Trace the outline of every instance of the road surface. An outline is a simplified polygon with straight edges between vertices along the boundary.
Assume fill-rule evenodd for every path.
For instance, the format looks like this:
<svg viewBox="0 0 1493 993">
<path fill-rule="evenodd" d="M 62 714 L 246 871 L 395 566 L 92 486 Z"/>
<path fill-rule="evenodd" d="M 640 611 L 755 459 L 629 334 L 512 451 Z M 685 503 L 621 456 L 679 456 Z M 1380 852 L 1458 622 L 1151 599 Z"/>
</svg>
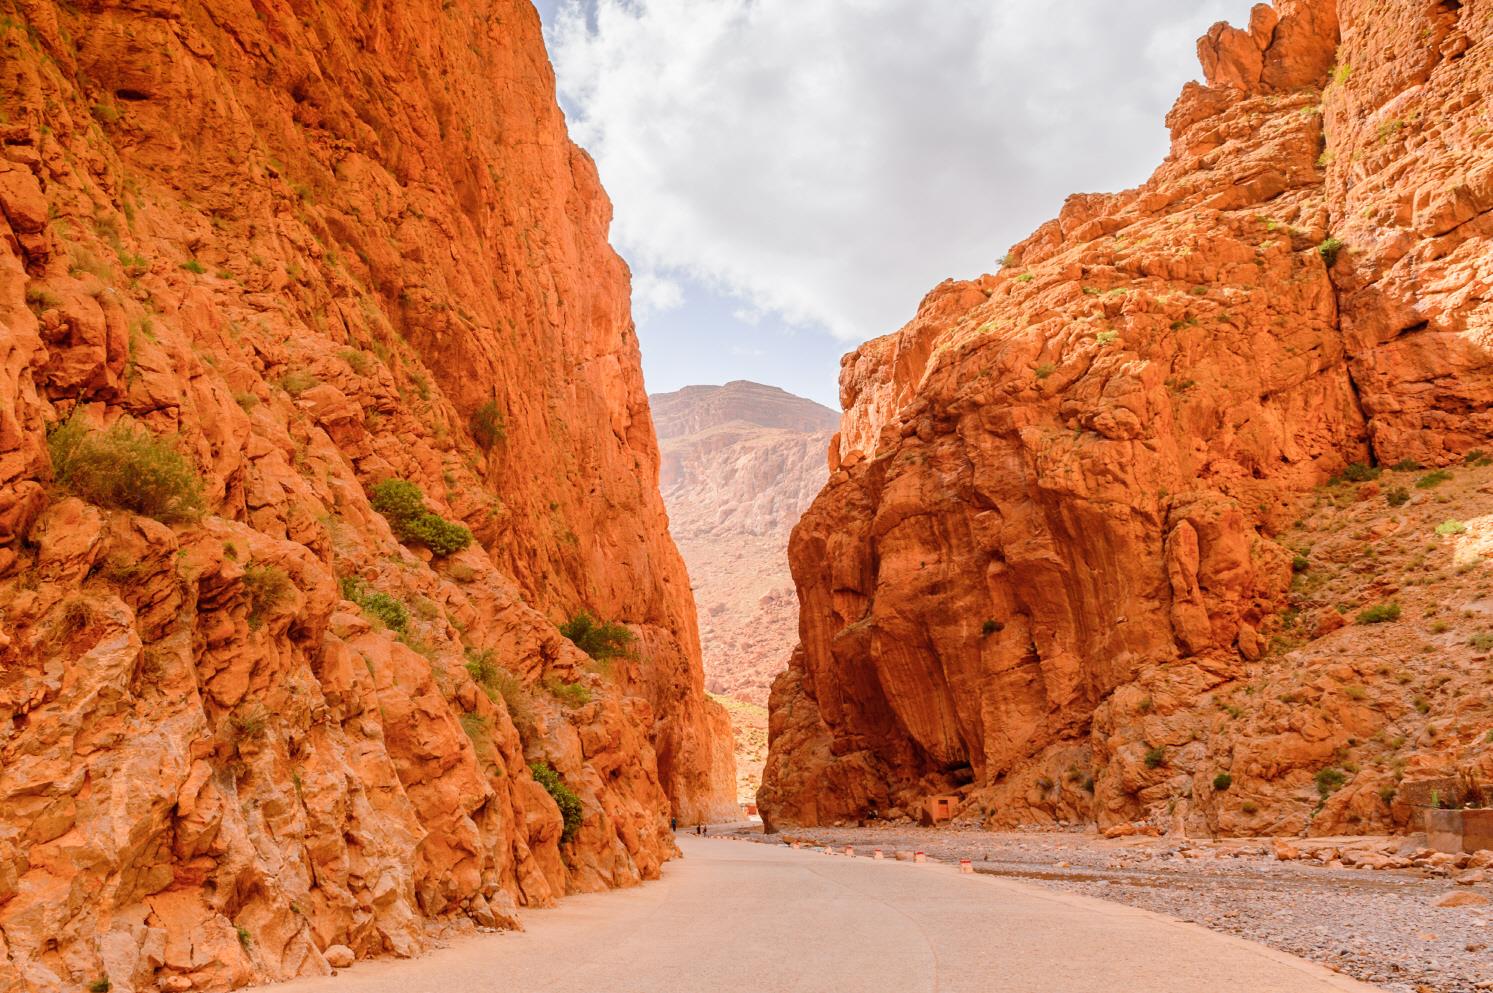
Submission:
<svg viewBox="0 0 1493 993">
<path fill-rule="evenodd" d="M 662 880 L 622 892 L 566 898 L 558 908 L 526 914 L 526 932 L 475 936 L 413 961 L 360 963 L 338 975 L 277 986 L 277 993 L 947 993 L 1369 993 L 1373 988 L 1269 948 L 1143 911 L 991 877 L 960 875 L 953 867 L 846 856 L 718 839 L 680 838 L 686 859 L 668 864 Z"/>
</svg>

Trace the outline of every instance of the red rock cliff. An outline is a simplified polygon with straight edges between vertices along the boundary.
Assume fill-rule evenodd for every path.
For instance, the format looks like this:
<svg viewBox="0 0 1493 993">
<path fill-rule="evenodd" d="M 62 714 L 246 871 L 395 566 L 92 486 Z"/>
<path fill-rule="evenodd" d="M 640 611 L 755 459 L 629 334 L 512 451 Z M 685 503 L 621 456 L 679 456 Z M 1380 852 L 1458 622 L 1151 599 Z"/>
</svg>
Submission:
<svg viewBox="0 0 1493 993">
<path fill-rule="evenodd" d="M 589 158 L 568 141 L 534 8 L 524 0 L 463 3 L 0 2 L 0 990 L 70 990 L 107 977 L 115 989 L 216 989 L 326 970 L 331 945 L 362 955 L 419 952 L 431 921 L 513 922 L 515 907 L 654 877 L 674 851 L 667 824 L 734 810 L 726 714 L 704 696 L 693 605 L 657 490 L 658 459 L 629 312 L 628 271 L 606 243 L 610 209 Z M 46 433 L 65 421 L 117 460 L 132 429 L 183 455 L 202 483 L 203 513 L 139 515 L 57 477 Z M 370 507 L 371 486 L 398 477 L 420 487 L 427 510 L 471 529 L 475 543 L 438 556 Z M 593 662 L 555 628 L 580 609 L 631 628 L 634 651 L 608 664 Z M 573 839 L 529 764 L 550 764 L 582 806 Z M 150 482 L 126 458 L 126 490 Z"/>
<path fill-rule="evenodd" d="M 845 413 L 828 484 L 794 532 L 790 555 L 800 599 L 800 650 L 772 690 L 771 750 L 760 803 L 776 824 L 804 824 L 915 810 L 928 793 L 958 792 L 963 819 L 994 825 L 1095 821 L 1106 826 L 1141 817 L 1214 832 L 1373 830 L 1407 822 L 1409 808 L 1392 804 L 1395 768 L 1492 769 L 1485 695 L 1456 723 L 1421 699 L 1368 708 L 1394 664 L 1336 647 L 1293 651 L 1299 626 L 1290 586 L 1297 549 L 1282 538 L 1320 486 L 1352 463 L 1457 465 L 1493 431 L 1493 8 L 1450 0 L 1282 0 L 1255 8 L 1247 29 L 1216 25 L 1198 45 L 1208 83 L 1188 85 L 1168 118 L 1173 151 L 1145 186 L 1119 194 L 1072 196 L 1056 218 L 1012 250 L 998 274 L 937 287 L 908 326 L 845 357 L 841 381 Z M 1287 675 L 1337 688 L 1266 699 L 1260 692 Z M 1385 745 L 1383 778 L 1347 757 L 1371 739 Z M 1391 576 L 1363 595 L 1395 593 Z"/>
</svg>

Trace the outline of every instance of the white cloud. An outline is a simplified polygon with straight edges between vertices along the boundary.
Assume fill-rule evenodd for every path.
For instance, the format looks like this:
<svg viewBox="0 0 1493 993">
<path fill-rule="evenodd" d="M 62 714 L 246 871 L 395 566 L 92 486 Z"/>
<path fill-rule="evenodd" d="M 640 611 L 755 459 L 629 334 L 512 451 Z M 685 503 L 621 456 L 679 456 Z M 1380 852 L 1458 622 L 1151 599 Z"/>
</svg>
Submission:
<svg viewBox="0 0 1493 993">
<path fill-rule="evenodd" d="M 648 268 L 635 274 L 633 280 L 633 298 L 634 308 L 641 317 L 677 309 L 685 304 L 684 290 L 677 281 L 661 275 Z"/>
<path fill-rule="evenodd" d="M 616 206 L 615 242 L 647 281 L 663 287 L 658 271 L 679 273 L 797 323 L 820 324 L 847 341 L 885 333 L 909 318 L 922 294 L 945 276 L 969 276 L 992 269 L 1007 247 L 1054 214 L 1069 191 L 1118 188 L 1142 180 L 1167 149 L 1162 117 L 1184 81 L 1197 75 L 1192 42 L 1214 19 L 1246 16 L 1249 0 L 1135 0 L 1124 4 L 1095 0 L 565 0 L 549 37 L 562 93 L 572 108 L 573 136 L 593 153 Z M 649 287 L 646 306 L 673 299 Z"/>
</svg>

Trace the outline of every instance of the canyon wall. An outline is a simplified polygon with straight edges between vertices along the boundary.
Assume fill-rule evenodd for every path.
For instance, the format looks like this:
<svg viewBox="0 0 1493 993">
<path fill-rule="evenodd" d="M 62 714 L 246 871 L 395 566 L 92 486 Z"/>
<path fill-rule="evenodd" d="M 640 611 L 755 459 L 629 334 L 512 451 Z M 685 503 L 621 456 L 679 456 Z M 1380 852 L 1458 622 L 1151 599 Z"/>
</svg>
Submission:
<svg viewBox="0 0 1493 993">
<path fill-rule="evenodd" d="M 568 141 L 535 10 L 527 0 L 392 3 L 3 0 L 0 4 L 0 991 L 213 989 L 329 971 L 328 958 L 419 952 L 442 927 L 516 925 L 516 908 L 655 877 L 675 851 L 668 825 L 733 812 L 733 772 L 726 713 L 704 695 L 693 602 L 657 490 L 658 457 L 629 310 L 629 273 L 606 243 L 611 211 L 590 159 Z M 620 656 L 591 658 L 556 629 L 580 611 L 627 626 L 633 637 Z M 397 478 L 419 487 L 411 519 L 373 510 L 372 489 Z"/>
<path fill-rule="evenodd" d="M 1245 834 L 1390 830 L 1411 822 L 1411 782 L 1493 775 L 1486 654 L 1450 638 L 1434 597 L 1388 598 L 1415 585 L 1488 568 L 1480 545 L 1493 521 L 1453 521 L 1415 532 L 1439 502 L 1437 475 L 1386 507 L 1375 483 L 1350 495 L 1337 474 L 1364 482 L 1380 469 L 1477 464 L 1493 428 L 1493 8 L 1447 0 L 1282 0 L 1256 6 L 1245 29 L 1217 24 L 1198 45 L 1207 83 L 1189 83 L 1168 117 L 1172 153 L 1144 186 L 1114 195 L 1079 195 L 1005 258 L 998 273 L 935 288 L 906 327 L 845 357 L 840 384 L 845 415 L 830 457 L 831 479 L 793 534 L 790 556 L 800 601 L 800 648 L 771 691 L 770 753 L 760 803 L 775 826 L 915 814 L 928 794 L 956 793 L 961 820 L 993 826 L 1087 823 Z M 1355 519 L 1352 600 L 1325 600 L 1311 577 L 1314 507 L 1377 499 L 1382 517 Z M 1416 569 L 1444 557 L 1446 573 L 1384 576 L 1374 551 L 1390 536 L 1420 546 Z M 1469 626 L 1493 603 L 1478 589 L 1460 592 Z"/>
<path fill-rule="evenodd" d="M 772 678 L 784 668 L 797 637 L 797 605 L 787 559 L 789 532 L 826 481 L 825 454 L 839 416 L 821 405 L 773 387 L 738 380 L 723 386 L 694 386 L 650 398 L 662 456 L 661 485 L 672 534 L 688 567 L 699 613 L 705 677 L 708 689 L 765 707 Z"/>
</svg>

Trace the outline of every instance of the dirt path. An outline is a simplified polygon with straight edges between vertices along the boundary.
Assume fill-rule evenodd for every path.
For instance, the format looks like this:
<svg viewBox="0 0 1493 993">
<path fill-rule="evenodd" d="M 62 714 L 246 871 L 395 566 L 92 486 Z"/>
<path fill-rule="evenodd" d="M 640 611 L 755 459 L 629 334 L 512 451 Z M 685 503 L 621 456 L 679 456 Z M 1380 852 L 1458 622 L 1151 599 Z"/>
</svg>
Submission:
<svg viewBox="0 0 1493 993">
<path fill-rule="evenodd" d="M 1025 882 L 1050 890 L 1102 899 L 1175 917 L 1310 959 L 1394 993 L 1470 993 L 1493 989 L 1493 904 L 1441 907 L 1436 903 L 1452 892 L 1493 899 L 1493 884 L 1460 885 L 1452 876 L 1491 876 L 1438 870 L 1374 871 L 1336 867 L 1307 861 L 1277 861 L 1269 841 L 1234 840 L 1219 842 L 1140 838 L 1106 841 L 1089 834 L 1007 834 L 948 828 L 924 829 L 888 825 L 868 828 L 820 828 L 791 832 L 788 836 L 838 847 L 851 844 L 864 854 L 879 846 L 888 852 L 917 849 L 945 862 L 970 857 L 977 873 Z M 766 839 L 754 828 L 743 837 L 780 846 L 784 835 Z"/>
<path fill-rule="evenodd" d="M 362 963 L 338 976 L 279 986 L 284 993 L 498 993 L 790 993 L 1115 993 L 1121 989 L 1159 993 L 1367 993 L 1373 989 L 1266 947 L 1138 910 L 986 876 L 959 875 L 953 867 L 838 857 L 774 846 L 683 837 L 686 859 L 668 865 L 663 881 L 628 891 L 567 899 L 558 909 L 528 914 L 526 933 L 470 937 L 418 961 Z"/>
</svg>

